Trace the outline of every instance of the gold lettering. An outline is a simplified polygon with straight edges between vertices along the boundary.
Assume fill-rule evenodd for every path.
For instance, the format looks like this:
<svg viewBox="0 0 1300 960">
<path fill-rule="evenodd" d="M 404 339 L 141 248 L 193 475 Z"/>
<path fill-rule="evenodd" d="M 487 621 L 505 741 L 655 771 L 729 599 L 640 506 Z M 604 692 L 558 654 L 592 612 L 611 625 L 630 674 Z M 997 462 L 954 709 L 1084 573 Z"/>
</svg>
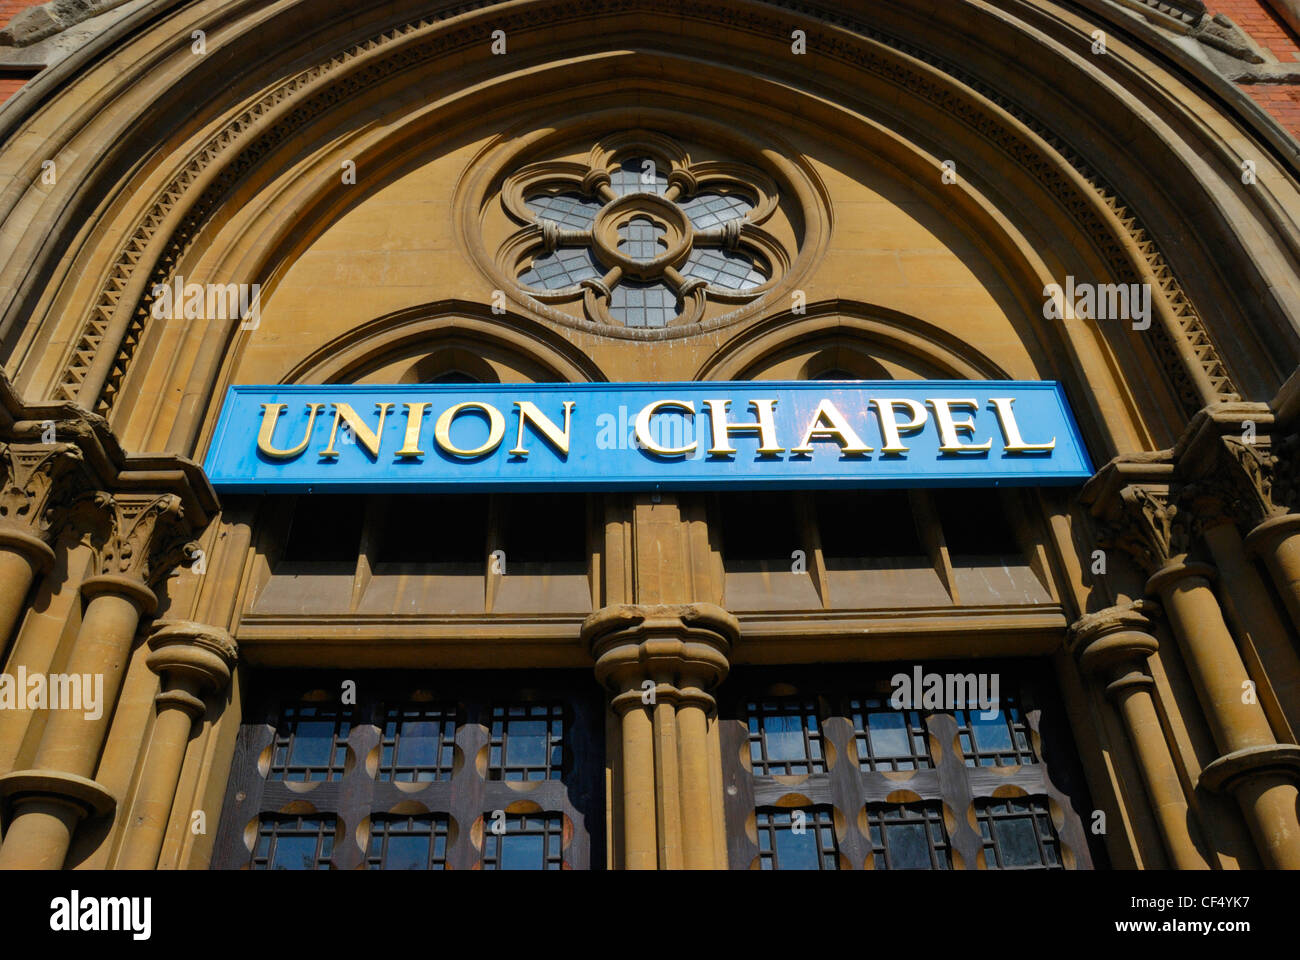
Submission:
<svg viewBox="0 0 1300 960">
<path fill-rule="evenodd" d="M 494 407 L 486 403 L 474 401 L 467 401 L 452 406 L 442 413 L 435 424 L 435 439 L 439 447 L 452 455 L 465 458 L 475 458 L 492 452 L 503 440 L 505 429 L 505 421 L 503 415 Z M 487 440 L 477 448 L 463 449 L 453 445 L 450 438 L 450 430 L 452 422 L 461 412 L 470 409 L 480 410 L 489 418 L 489 432 Z"/>
<path fill-rule="evenodd" d="M 727 423 L 727 410 L 731 401 L 727 399 L 719 400 L 708 399 L 704 401 L 710 411 L 713 445 L 708 451 L 711 456 L 736 454 L 737 450 L 728 444 L 730 433 L 747 432 L 759 432 L 760 443 L 757 452 L 761 457 L 782 454 L 785 450 L 777 444 L 774 414 L 775 399 L 756 399 L 748 401 L 758 417 L 757 422 L 732 424 Z"/>
<path fill-rule="evenodd" d="M 1047 443 L 1030 444 L 1025 442 L 1022 436 L 1012 408 L 1015 398 L 990 398 L 990 402 L 995 408 L 1005 441 L 1005 451 L 1009 453 L 1025 453 L 1050 451 L 1054 449 L 1056 441 L 1055 437 Z"/>
<path fill-rule="evenodd" d="M 872 399 L 877 408 L 882 438 L 886 441 L 881 453 L 888 454 L 900 454 L 908 452 L 909 447 L 901 442 L 901 433 L 915 433 L 922 429 L 928 420 L 928 413 L 923 404 L 915 400 L 904 398 L 886 399 Z M 897 422 L 895 407 L 904 406 L 910 411 L 911 419 L 906 423 Z"/>
<path fill-rule="evenodd" d="M 416 458 L 425 456 L 424 451 L 419 448 L 419 435 L 426 409 L 430 405 L 426 402 L 412 403 L 408 402 L 402 404 L 406 409 L 407 423 L 403 446 L 395 455 L 399 458 Z"/>
<path fill-rule="evenodd" d="M 515 405 L 519 412 L 519 423 L 516 447 L 508 452 L 513 456 L 527 456 L 529 452 L 524 446 L 524 435 L 526 422 L 530 421 L 551 445 L 563 456 L 568 457 L 570 445 L 570 427 L 571 413 L 575 405 L 575 401 L 563 401 L 564 421 L 563 432 L 530 401 L 516 401 Z"/>
<path fill-rule="evenodd" d="M 324 403 L 306 404 L 309 417 L 303 440 L 293 448 L 281 450 L 273 447 L 273 435 L 280 416 L 286 408 L 286 404 L 276 403 L 264 403 L 260 405 L 263 411 L 263 418 L 257 442 L 258 450 L 264 455 L 273 459 L 286 460 L 296 458 L 306 449 L 309 443 L 316 416 L 324 407 Z"/>
<path fill-rule="evenodd" d="M 327 446 L 318 453 L 322 459 L 333 459 L 339 456 L 335 445 L 338 428 L 341 420 L 347 423 L 358 443 L 364 447 L 373 459 L 378 457 L 384 422 L 387 413 L 394 405 L 390 403 L 375 403 L 379 418 L 376 430 L 372 431 L 350 405 L 345 403 L 334 403 L 335 413 Z"/>
<path fill-rule="evenodd" d="M 970 399 L 930 399 L 926 401 L 933 409 L 941 440 L 940 452 L 947 453 L 982 452 L 990 450 L 992 443 L 991 439 L 982 444 L 963 444 L 958 437 L 958 432 L 973 433 L 975 426 L 973 420 L 954 421 L 952 407 L 963 407 L 973 410 L 980 409 L 977 401 Z"/>
<path fill-rule="evenodd" d="M 640 444 L 646 449 L 659 456 L 682 456 L 693 453 L 699 442 L 695 440 L 688 445 L 678 448 L 661 446 L 650 436 L 650 420 L 662 408 L 666 407 L 684 411 L 695 417 L 694 402 L 668 399 L 651 402 L 638 413 L 635 423 L 635 434 Z"/>
<path fill-rule="evenodd" d="M 822 399 L 818 406 L 799 445 L 790 451 L 795 454 L 809 455 L 813 453 L 812 440 L 817 439 L 833 439 L 840 446 L 842 455 L 847 456 L 863 455 L 871 452 L 872 448 L 866 445 L 850 424 L 847 419 L 829 399 Z"/>
</svg>

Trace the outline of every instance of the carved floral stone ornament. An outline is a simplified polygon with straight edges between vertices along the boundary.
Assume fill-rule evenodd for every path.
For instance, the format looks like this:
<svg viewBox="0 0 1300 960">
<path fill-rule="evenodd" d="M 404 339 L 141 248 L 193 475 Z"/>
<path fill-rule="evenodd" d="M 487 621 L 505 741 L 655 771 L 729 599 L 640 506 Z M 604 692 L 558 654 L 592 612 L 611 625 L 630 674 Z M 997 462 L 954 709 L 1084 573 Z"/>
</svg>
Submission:
<svg viewBox="0 0 1300 960">
<path fill-rule="evenodd" d="M 695 160 L 675 140 L 642 131 L 603 139 L 593 147 L 585 162 L 562 160 L 529 163 L 506 176 L 501 189 L 500 203 L 519 228 L 502 243 L 495 257 L 499 268 L 513 280 L 516 288 L 549 315 L 546 305 L 580 304 L 586 319 L 600 326 L 640 330 L 657 330 L 700 324 L 710 303 L 741 306 L 761 300 L 789 271 L 793 253 L 778 235 L 767 228 L 781 202 L 774 179 L 752 166 L 724 160 Z"/>
</svg>

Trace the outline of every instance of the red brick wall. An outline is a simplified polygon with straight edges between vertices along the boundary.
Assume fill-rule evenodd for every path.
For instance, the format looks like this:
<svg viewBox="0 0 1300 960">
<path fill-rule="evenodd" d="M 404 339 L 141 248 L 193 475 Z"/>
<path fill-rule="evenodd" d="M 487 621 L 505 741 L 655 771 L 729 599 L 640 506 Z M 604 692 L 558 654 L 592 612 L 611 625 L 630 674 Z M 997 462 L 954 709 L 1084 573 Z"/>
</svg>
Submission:
<svg viewBox="0 0 1300 960">
<path fill-rule="evenodd" d="M 0 0 L 0 27 L 7 25 L 14 15 L 26 8 L 38 5 L 45 0 Z M 0 76 L 0 104 L 5 101 L 24 85 L 26 79 L 13 76 Z"/>
<path fill-rule="evenodd" d="M 1300 65 L 1300 39 L 1273 11 L 1267 0 L 1206 0 L 1206 5 L 1211 13 L 1227 15 L 1262 47 L 1274 55 L 1280 63 Z M 1295 136 L 1300 139 L 1300 84 L 1254 84 L 1242 84 L 1244 91 Z"/>
<path fill-rule="evenodd" d="M 1295 36 L 1282 20 L 1276 16 L 1267 0 L 1206 0 L 1206 6 L 1212 14 L 1226 14 L 1258 43 L 1283 62 L 1292 62 L 1296 60 L 1295 54 L 1300 53 L 1300 47 Z"/>
</svg>

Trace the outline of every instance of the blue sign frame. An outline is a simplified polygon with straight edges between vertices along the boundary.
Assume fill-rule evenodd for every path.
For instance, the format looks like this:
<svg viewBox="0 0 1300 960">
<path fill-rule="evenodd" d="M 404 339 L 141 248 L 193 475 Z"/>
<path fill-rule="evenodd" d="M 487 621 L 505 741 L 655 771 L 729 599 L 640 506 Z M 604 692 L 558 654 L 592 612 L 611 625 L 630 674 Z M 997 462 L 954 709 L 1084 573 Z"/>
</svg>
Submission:
<svg viewBox="0 0 1300 960">
<path fill-rule="evenodd" d="M 672 490 L 1074 485 L 1092 476 L 1091 464 L 1060 384 L 1053 381 L 748 381 L 734 382 L 231 386 L 204 461 L 208 475 L 217 490 L 234 493 L 387 491 Z"/>
</svg>

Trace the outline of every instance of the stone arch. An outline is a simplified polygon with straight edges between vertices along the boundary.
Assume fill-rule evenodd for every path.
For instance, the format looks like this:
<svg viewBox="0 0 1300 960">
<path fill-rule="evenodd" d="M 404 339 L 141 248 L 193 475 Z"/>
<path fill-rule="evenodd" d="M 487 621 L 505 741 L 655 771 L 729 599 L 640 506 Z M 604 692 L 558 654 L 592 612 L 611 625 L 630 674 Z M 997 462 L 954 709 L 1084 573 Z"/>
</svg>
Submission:
<svg viewBox="0 0 1300 960">
<path fill-rule="evenodd" d="M 881 0 L 845 14 L 723 0 L 702 4 L 647 2 L 566 4 L 540 0 L 523 6 L 374 3 L 343 18 L 323 19 L 306 2 L 285 4 L 269 16 L 253 2 L 164 4 L 175 16 L 159 20 L 157 4 L 128 18 L 41 78 L 0 117 L 6 160 L 17 175 L 0 200 L 11 243 L 4 250 L 6 275 L 19 278 L 0 291 L 0 343 L 25 392 L 60 396 L 106 412 L 130 442 L 192 452 L 222 370 L 243 347 L 233 328 L 178 342 L 149 319 L 149 285 L 179 272 L 215 281 L 254 276 L 270 293 L 307 236 L 356 200 L 333 189 L 343 158 L 369 172 L 368 189 L 419 163 L 430 148 L 465 146 L 464 129 L 488 117 L 512 132 L 511 113 L 571 105 L 579 93 L 612 104 L 672 102 L 682 119 L 725 112 L 757 130 L 774 115 L 876 159 L 880 169 L 910 182 L 987 256 L 1019 308 L 1019 335 L 1043 372 L 1073 383 L 1108 452 L 1166 443 L 1204 403 L 1270 395 L 1297 358 L 1291 330 L 1300 300 L 1293 262 L 1296 234 L 1284 210 L 1295 201 L 1295 159 L 1262 138 L 1226 93 L 1193 91 L 1136 38 L 1114 48 L 1101 66 L 1081 53 L 1091 24 L 1064 6 L 1044 0 L 1030 11 L 1010 0 L 908 11 Z M 1036 318 L 1046 282 L 1076 272 L 1106 282 L 1147 282 L 1155 289 L 1153 322 L 1146 335 L 1092 323 L 1066 327 Z M 169 96 L 205 103 L 214 88 L 238 106 L 195 111 L 168 128 L 136 121 L 158 105 L 144 78 L 167 78 Z M 245 65 L 234 84 L 216 83 L 224 58 L 194 58 L 178 39 L 196 27 L 239 47 Z M 820 70 L 784 59 L 792 16 L 804 21 Z M 508 30 L 515 56 L 505 72 L 490 59 L 487 26 Z M 1244 191 L 1237 180 L 1241 154 L 1256 150 L 1266 191 Z M 419 79 L 445 75 L 446 58 L 456 58 L 459 80 L 431 105 Z M 69 158 L 58 184 L 47 191 L 35 174 L 49 155 Z M 51 124 L 65 97 L 81 111 L 74 122 Z M 723 44 L 712 63 L 697 59 L 703 35 Z M 1128 150 L 1078 149 L 1072 143 L 1110 143 L 1126 135 Z M 1205 110 L 1168 110 L 1174 98 L 1203 98 Z M 1135 69 L 1161 78 L 1136 92 L 1128 79 Z M 1197 301 L 1223 304 L 1223 316 L 1203 319 Z M 941 159 L 954 161 L 957 183 L 939 180 Z M 1205 207 L 1210 215 L 1188 225 L 1180 211 Z M 988 41 L 976 51 L 956 39 L 974 33 Z M 623 34 L 638 38 L 631 50 L 610 50 Z M 121 410 L 117 397 L 151 397 Z M 160 63 L 143 52 L 176 48 Z M 1233 297 L 1236 282 L 1261 296 Z M 1010 91 L 1033 89 L 1032 104 Z"/>
<path fill-rule="evenodd" d="M 527 318 L 516 315 L 497 316 L 475 304 L 451 301 L 408 308 L 371 321 L 320 347 L 284 375 L 282 383 L 324 383 L 357 382 L 379 369 L 410 369 L 446 353 L 446 363 L 433 363 L 429 371 L 468 366 L 467 372 L 490 375 L 489 359 L 511 369 L 518 378 L 541 382 L 583 382 L 605 380 L 597 366 L 563 339 L 552 335 Z"/>
<path fill-rule="evenodd" d="M 857 302 L 836 300 L 810 304 L 803 313 L 783 312 L 745 330 L 721 346 L 698 370 L 698 379 L 709 380 L 751 379 L 777 364 L 797 357 L 804 358 L 799 370 L 810 375 L 818 372 L 809 363 L 814 359 L 855 372 L 887 371 L 887 365 L 912 366 L 917 376 L 938 379 L 1009 379 L 1006 372 L 976 349 L 950 333 L 917 319 L 880 306 Z"/>
</svg>

